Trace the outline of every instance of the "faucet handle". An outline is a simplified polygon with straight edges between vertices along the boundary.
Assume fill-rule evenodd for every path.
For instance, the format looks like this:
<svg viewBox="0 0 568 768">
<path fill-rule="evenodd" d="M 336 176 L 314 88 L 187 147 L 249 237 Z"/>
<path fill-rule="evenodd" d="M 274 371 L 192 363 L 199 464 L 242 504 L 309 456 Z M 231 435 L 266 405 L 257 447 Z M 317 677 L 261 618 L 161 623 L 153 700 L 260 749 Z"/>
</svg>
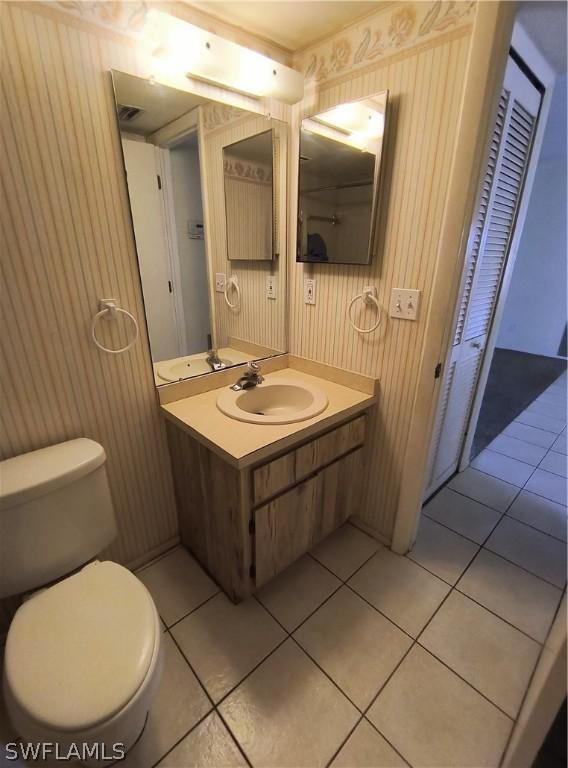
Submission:
<svg viewBox="0 0 568 768">
<path fill-rule="evenodd" d="M 247 363 L 247 370 L 251 372 L 252 373 L 257 374 L 261 371 L 261 367 L 260 363 L 254 360 L 252 360 Z"/>
</svg>

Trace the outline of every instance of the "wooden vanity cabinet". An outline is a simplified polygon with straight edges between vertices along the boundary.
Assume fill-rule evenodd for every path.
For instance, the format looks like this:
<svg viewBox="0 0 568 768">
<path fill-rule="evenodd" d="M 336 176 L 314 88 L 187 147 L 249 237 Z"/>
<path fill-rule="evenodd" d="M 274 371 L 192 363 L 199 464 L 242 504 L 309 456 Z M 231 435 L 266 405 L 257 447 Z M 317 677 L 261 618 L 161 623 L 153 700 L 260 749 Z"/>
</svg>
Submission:
<svg viewBox="0 0 568 768">
<path fill-rule="evenodd" d="M 182 541 L 235 603 L 247 597 L 337 528 L 360 508 L 363 476 L 363 452 L 366 418 L 364 414 L 249 466 L 239 469 L 227 462 L 173 423 L 166 422 Z"/>
</svg>

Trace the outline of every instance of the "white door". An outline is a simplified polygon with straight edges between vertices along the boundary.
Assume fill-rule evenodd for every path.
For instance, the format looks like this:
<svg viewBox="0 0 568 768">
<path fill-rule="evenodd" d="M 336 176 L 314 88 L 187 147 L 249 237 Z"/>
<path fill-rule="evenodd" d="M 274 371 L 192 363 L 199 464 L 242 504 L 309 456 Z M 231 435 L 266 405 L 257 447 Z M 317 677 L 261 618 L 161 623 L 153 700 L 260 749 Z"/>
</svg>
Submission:
<svg viewBox="0 0 568 768">
<path fill-rule="evenodd" d="M 182 355 L 179 345 L 173 290 L 173 281 L 170 268 L 168 245 L 163 210 L 161 184 L 158 180 L 159 168 L 156 146 L 140 141 L 124 139 L 122 141 L 133 222 L 152 357 L 153 361 L 172 359 Z"/>
<path fill-rule="evenodd" d="M 426 497 L 430 496 L 456 471 L 460 458 L 487 340 L 493 318 L 527 170 L 541 98 L 541 94 L 513 60 L 509 59 L 492 137 L 488 161 L 480 192 L 479 206 L 470 232 L 461 292 L 457 310 L 453 344 L 446 362 L 430 452 Z"/>
</svg>

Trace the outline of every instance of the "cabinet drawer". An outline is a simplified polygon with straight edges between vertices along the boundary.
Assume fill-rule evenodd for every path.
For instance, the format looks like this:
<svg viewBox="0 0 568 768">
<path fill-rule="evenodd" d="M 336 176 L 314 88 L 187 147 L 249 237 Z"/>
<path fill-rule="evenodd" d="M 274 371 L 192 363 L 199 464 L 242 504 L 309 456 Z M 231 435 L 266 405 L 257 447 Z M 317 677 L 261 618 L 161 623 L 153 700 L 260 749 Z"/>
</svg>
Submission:
<svg viewBox="0 0 568 768">
<path fill-rule="evenodd" d="M 322 467 L 355 448 L 363 445 L 365 434 L 365 416 L 363 415 L 347 423 L 254 470 L 252 476 L 252 487 L 253 504 L 256 505 L 306 477 Z"/>
<path fill-rule="evenodd" d="M 353 514 L 359 511 L 362 482 L 362 450 L 358 449 L 338 460 L 308 479 L 254 511 L 255 527 L 255 579 L 257 588 L 264 584 L 337 528 Z"/>
</svg>

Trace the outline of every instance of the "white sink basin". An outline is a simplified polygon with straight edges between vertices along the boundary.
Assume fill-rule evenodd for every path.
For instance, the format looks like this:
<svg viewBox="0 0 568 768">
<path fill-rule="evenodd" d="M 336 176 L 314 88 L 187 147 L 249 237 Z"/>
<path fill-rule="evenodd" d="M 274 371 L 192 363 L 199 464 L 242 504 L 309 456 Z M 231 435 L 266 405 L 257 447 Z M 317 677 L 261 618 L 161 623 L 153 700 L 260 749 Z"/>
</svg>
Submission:
<svg viewBox="0 0 568 768">
<path fill-rule="evenodd" d="M 328 404 L 328 398 L 324 391 L 307 383 L 292 382 L 285 378 L 271 377 L 252 389 L 236 391 L 227 388 L 217 396 L 217 407 L 229 417 L 246 422 L 260 424 L 289 424 L 309 419 L 324 411 Z"/>
</svg>

